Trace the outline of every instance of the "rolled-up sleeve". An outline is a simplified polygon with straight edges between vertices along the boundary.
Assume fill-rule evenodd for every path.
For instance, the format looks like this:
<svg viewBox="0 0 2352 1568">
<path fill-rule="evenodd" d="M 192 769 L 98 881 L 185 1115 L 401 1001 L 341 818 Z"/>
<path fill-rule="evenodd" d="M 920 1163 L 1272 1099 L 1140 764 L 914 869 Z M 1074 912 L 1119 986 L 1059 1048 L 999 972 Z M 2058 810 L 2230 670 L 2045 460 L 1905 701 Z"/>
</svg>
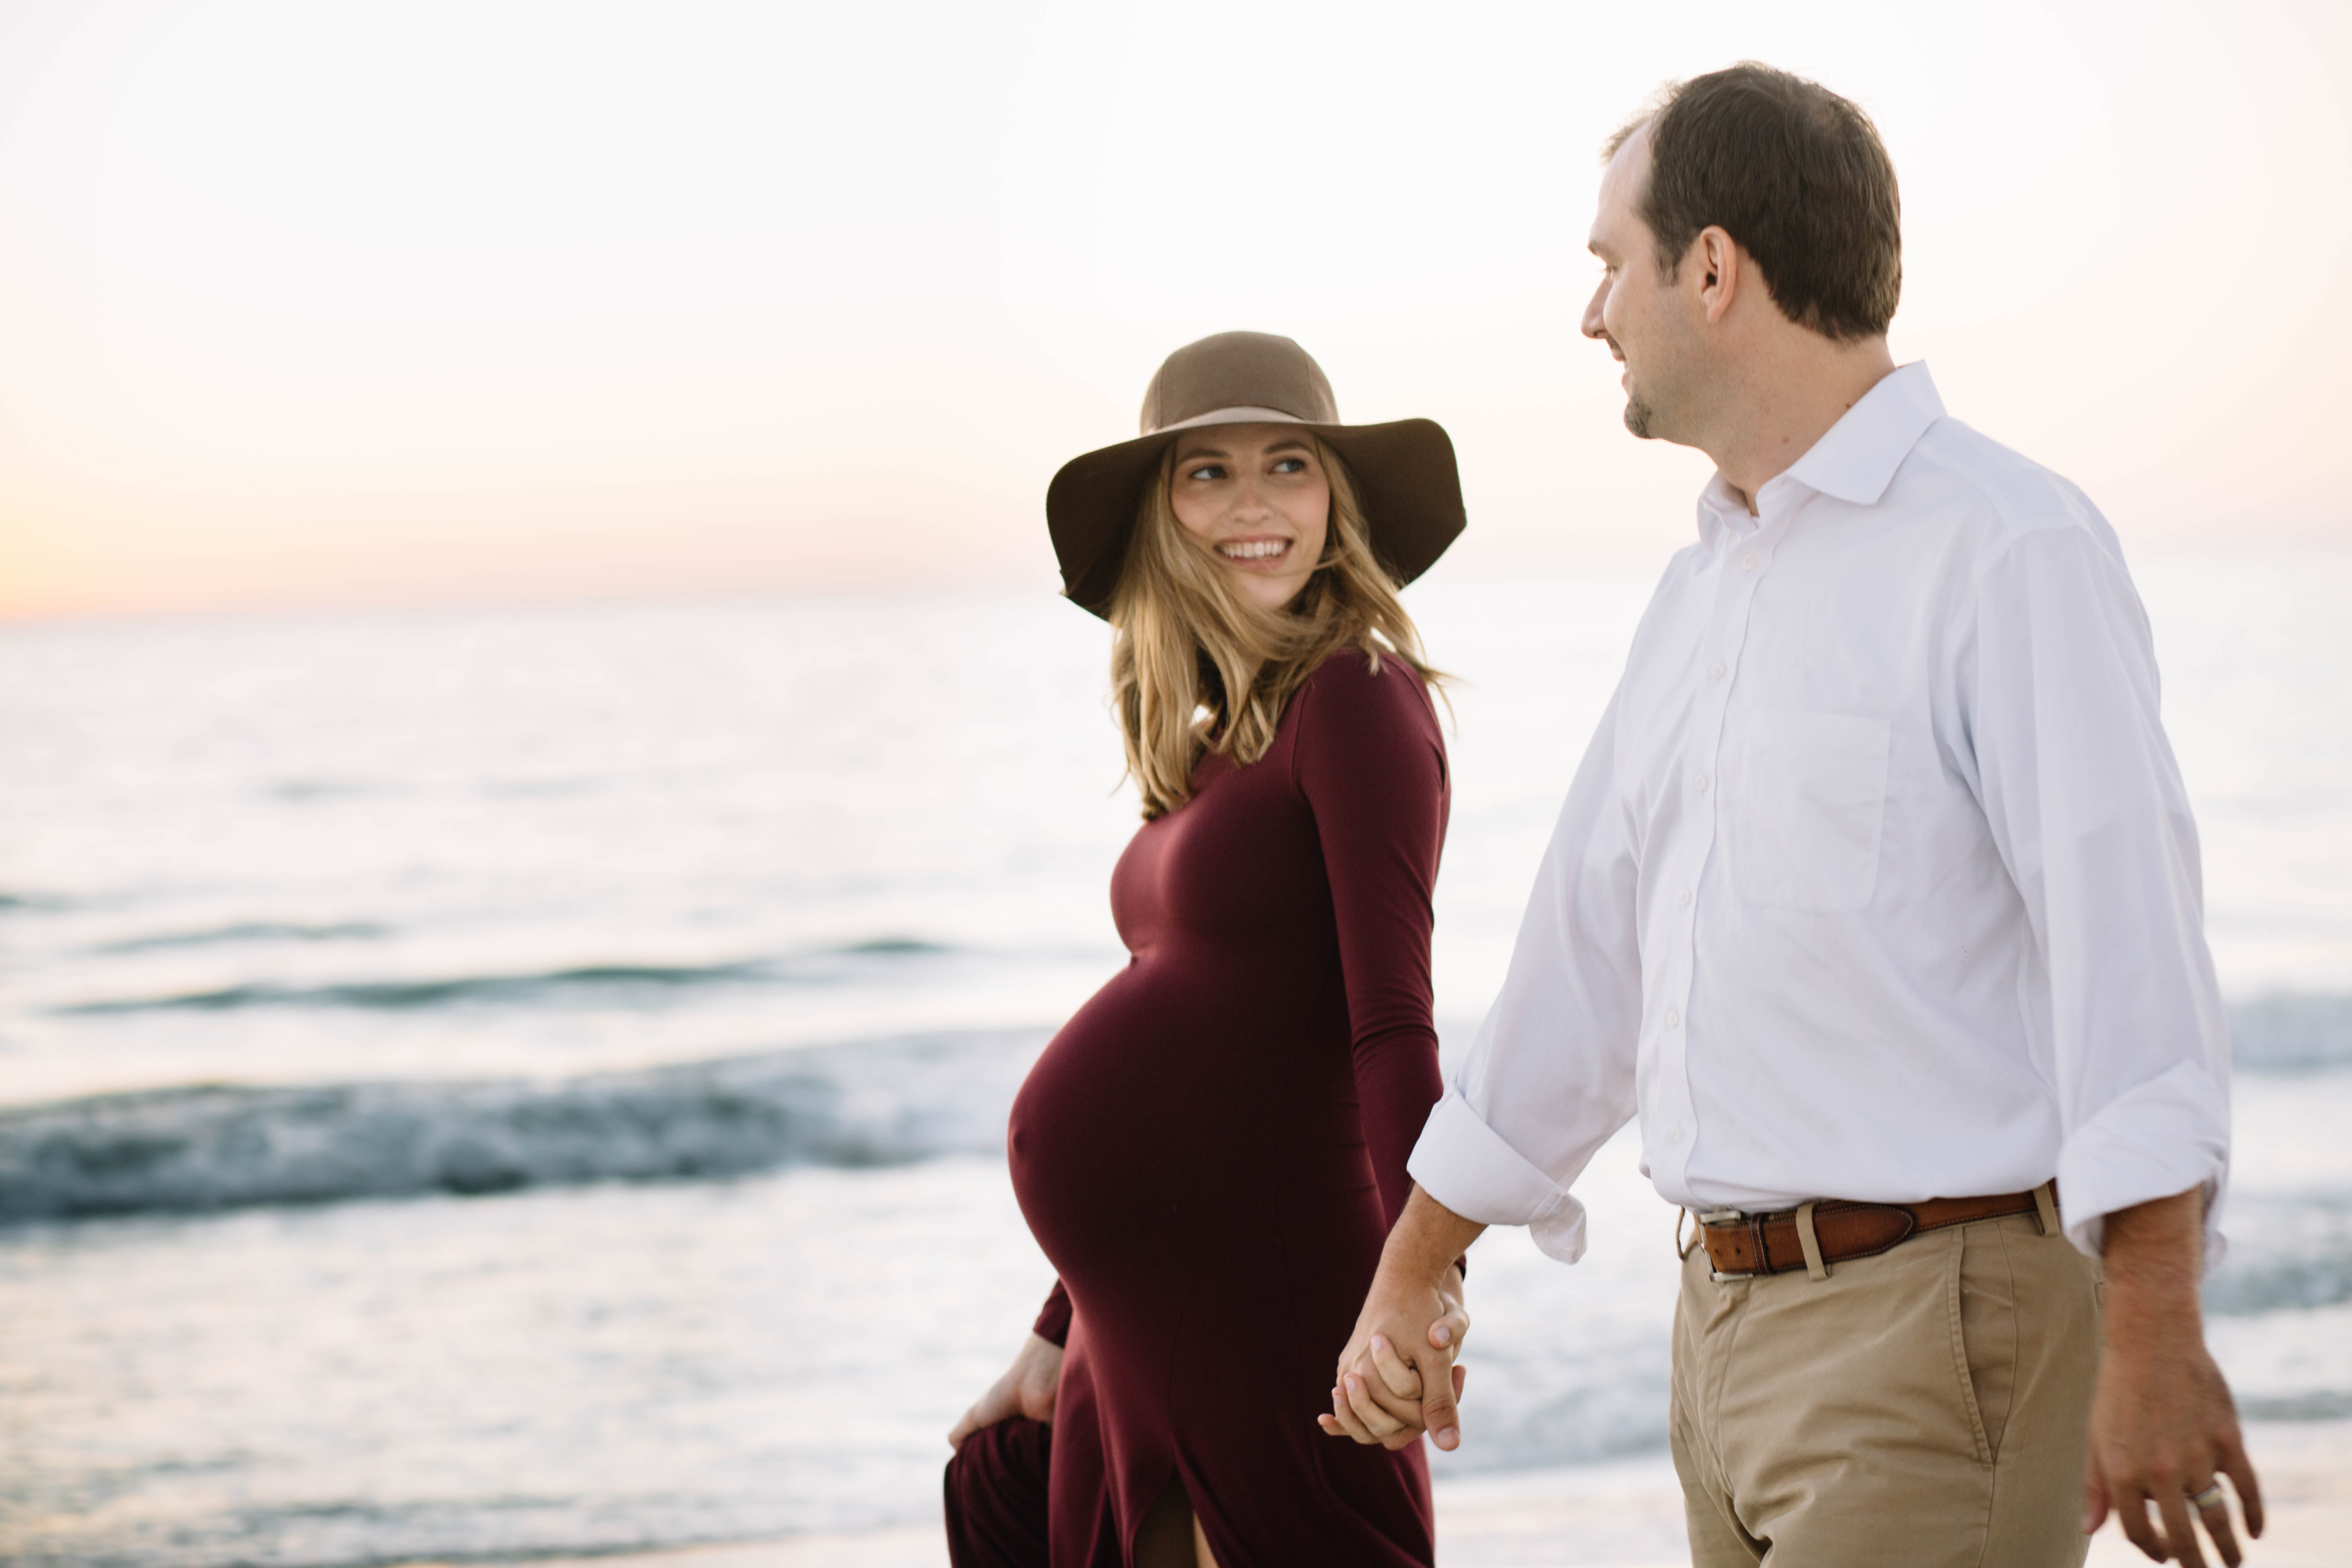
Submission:
<svg viewBox="0 0 2352 1568">
<path fill-rule="evenodd" d="M 1528 1226 L 1539 1248 L 1561 1261 L 1575 1262 L 1585 1247 L 1585 1210 L 1567 1190 L 1601 1144 L 1633 1116 L 1640 1005 L 1633 837 L 1614 779 L 1618 700 L 1612 700 L 1571 786 L 1535 883 L 1502 990 L 1414 1147 L 1408 1168 L 1418 1184 L 1453 1212 L 1484 1224 Z"/>
<path fill-rule="evenodd" d="M 2023 901 L 2048 981 L 2047 1064 L 2059 1102 L 2063 1141 L 2056 1172 L 2067 1234 L 2079 1248 L 2098 1256 L 2107 1214 L 2198 1187 L 2207 1194 L 2207 1267 L 2223 1254 L 2219 1221 L 2229 1162 L 2229 1047 L 2225 1018 L 2204 931 L 2199 841 L 2184 786 L 2160 721 L 2158 682 L 2148 624 L 2110 535 L 2094 515 L 2023 534 L 1987 563 L 1978 584 L 1973 682 L 1963 682 L 1979 793 L 1991 832 Z"/>
</svg>

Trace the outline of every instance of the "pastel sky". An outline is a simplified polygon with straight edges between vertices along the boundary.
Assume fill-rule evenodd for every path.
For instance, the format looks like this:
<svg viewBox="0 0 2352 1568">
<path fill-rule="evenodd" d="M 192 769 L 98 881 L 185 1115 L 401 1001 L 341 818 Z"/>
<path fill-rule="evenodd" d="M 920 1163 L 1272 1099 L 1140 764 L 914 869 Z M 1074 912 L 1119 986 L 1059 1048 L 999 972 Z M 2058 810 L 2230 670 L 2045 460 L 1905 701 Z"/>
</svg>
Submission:
<svg viewBox="0 0 2352 1568">
<path fill-rule="evenodd" d="M 1751 56 L 1819 78 L 1876 117 L 1904 182 L 1907 269 L 1896 356 L 1927 359 L 1954 413 L 2084 484 L 2135 550 L 2352 543 L 2352 8 L 2336 0 L 2034 3 L 1611 5 L 1243 3 L 584 4 L 584 0 L 0 0 L 0 616 L 1005 580 L 1052 584 L 1041 495 L 1061 459 L 1130 433 L 1144 381 L 1169 348 L 1232 326 L 1289 332 L 1322 360 L 1351 419 L 1431 415 L 1457 439 L 1473 524 L 1449 572 L 1652 563 L 1687 534 L 1704 459 L 1624 435 L 1613 367 L 1575 328 L 1596 268 L 1584 251 L 1601 139 L 1662 82 Z"/>
</svg>

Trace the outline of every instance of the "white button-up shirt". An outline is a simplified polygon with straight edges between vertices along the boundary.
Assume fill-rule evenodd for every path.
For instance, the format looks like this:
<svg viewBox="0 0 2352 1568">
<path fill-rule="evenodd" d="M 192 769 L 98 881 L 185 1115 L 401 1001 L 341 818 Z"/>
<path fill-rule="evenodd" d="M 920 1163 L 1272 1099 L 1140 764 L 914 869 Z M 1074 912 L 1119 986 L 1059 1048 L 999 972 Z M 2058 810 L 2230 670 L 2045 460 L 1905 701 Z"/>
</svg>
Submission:
<svg viewBox="0 0 2352 1568">
<path fill-rule="evenodd" d="M 1635 635 L 1622 679 L 1573 782 L 1538 873 L 1503 989 L 1411 1158 L 1412 1175 L 1447 1208 L 1485 1223 L 1528 1225 L 1545 1251 L 1570 1262 L 1584 1249 L 1584 1211 L 1568 1189 L 1601 1144 L 1638 1112 L 1646 1174 L 1677 1205 L 1770 1211 L 1820 1197 L 1895 1202 L 2021 1192 L 2056 1175 L 2067 1234 L 2095 1255 L 2108 1212 L 2203 1185 L 2218 1215 L 2229 1150 L 2228 1039 L 2202 921 L 2198 836 L 2160 718 L 2151 635 L 2111 528 L 2075 487 L 1948 417 L 1923 363 L 1885 377 L 1748 509 L 1718 475 L 1698 505 L 1699 542 L 1673 559 Z"/>
</svg>

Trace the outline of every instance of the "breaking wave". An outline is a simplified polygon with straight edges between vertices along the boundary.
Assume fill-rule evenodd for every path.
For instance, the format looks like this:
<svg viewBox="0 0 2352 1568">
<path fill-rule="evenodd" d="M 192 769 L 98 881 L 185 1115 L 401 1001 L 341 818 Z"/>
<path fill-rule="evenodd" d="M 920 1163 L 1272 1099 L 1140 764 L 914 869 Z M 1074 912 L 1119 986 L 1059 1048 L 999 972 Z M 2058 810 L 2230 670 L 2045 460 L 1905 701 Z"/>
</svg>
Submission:
<svg viewBox="0 0 2352 1568">
<path fill-rule="evenodd" d="M 2235 1005 L 2229 1010 L 2234 1064 L 2243 1069 L 2261 1071 L 2305 1071 L 2352 1065 L 2352 994 L 2279 994 Z"/>
<path fill-rule="evenodd" d="M 105 954 L 130 953 L 186 947 L 278 942 L 322 942 L 368 940 L 388 934 L 384 926 L 364 922 L 314 924 L 267 921 L 253 921 L 189 931 L 171 931 L 110 942 L 91 950 Z"/>
<path fill-rule="evenodd" d="M 958 1152 L 1001 1152 L 1009 1101 L 1045 1036 L 1030 1030 L 926 1036 L 546 1081 L 364 1083 L 279 1087 L 201 1086 L 117 1094 L 0 1111 L 0 1222 L 226 1208 L 440 1193 L 476 1194 L 596 1181 L 722 1177 L 794 1164 L 871 1167 Z"/>
<path fill-rule="evenodd" d="M 2352 1245 L 2340 1245 L 2336 1250 L 2298 1257 L 2279 1257 L 2240 1264 L 2234 1244 L 2231 1258 L 2205 1285 L 2202 1295 L 2207 1312 L 2222 1316 L 2254 1316 L 2278 1310 L 2325 1307 L 2352 1300 Z"/>
<path fill-rule="evenodd" d="M 728 1176 L 792 1164 L 873 1165 L 1001 1148 L 1006 1108 L 1044 1034 L 1027 1031 L 942 1034 L 550 1080 L 337 1083 L 285 1087 L 186 1086 L 0 1110 L 0 1222 L 509 1189 L 599 1181 Z M 163 998 L 79 1004 L 79 1012 L 293 1007 L 423 1008 L 464 1002 L 528 1001 L 579 991 L 615 1001 L 719 984 L 819 984 L 859 967 L 942 955 L 948 949 L 894 936 L 773 960 L 701 965 L 614 964 L 524 973 L 297 987 L 254 984 Z M 2276 1249 L 2243 1244 L 2206 1288 L 2209 1310 L 2231 1315 L 2352 1301 L 2352 1234 L 2329 1231 Z M 2237 1062 L 2248 1071 L 2305 1071 L 2352 1065 L 2352 996 L 2274 997 L 2232 1009 Z"/>
<path fill-rule="evenodd" d="M 2295 1193 L 2261 1193 L 2233 1195 L 2222 1221 L 2231 1242 L 2223 1265 L 2204 1283 L 2203 1297 L 2209 1313 L 2247 1317 L 2279 1310 L 2329 1307 L 2352 1300 L 2352 1192 L 2325 1184 Z"/>
<path fill-rule="evenodd" d="M 2352 1416 L 2352 1392 L 2317 1390 L 2297 1394 L 2241 1397 L 2236 1400 L 2239 1414 L 2244 1419 L 2287 1422 L 2338 1420 Z"/>
<path fill-rule="evenodd" d="M 724 984 L 829 984 L 871 977 L 876 965 L 949 954 L 950 949 L 913 939 L 887 937 L 786 956 L 703 964 L 618 963 L 582 965 L 539 972 L 340 982 L 305 986 L 257 982 L 157 996 L 101 999 L 64 1005 L 53 1010 L 67 1016 L 272 1008 L 342 1008 L 401 1010 L 471 1003 L 536 1003 L 593 991 L 612 1000 L 647 999 L 686 989 Z M 231 934 L 194 933 L 175 939 L 139 939 L 139 946 L 233 939 Z"/>
</svg>

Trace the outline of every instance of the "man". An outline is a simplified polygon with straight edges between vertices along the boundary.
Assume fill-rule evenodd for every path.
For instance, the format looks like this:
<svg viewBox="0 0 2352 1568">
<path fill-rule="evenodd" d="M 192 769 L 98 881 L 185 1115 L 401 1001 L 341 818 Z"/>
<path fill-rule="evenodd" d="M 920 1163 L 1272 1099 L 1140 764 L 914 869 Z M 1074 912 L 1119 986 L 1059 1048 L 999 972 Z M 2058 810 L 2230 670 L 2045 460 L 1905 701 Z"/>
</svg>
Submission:
<svg viewBox="0 0 2352 1568">
<path fill-rule="evenodd" d="M 1582 325 L 1623 363 L 1629 429 L 1704 450 L 1719 468 L 1698 504 L 1699 541 L 1670 563 L 1561 813 L 1499 998 L 1412 1156 L 1415 1185 L 1349 1346 L 1328 1427 L 1364 1441 L 1460 1443 L 1451 1363 L 1467 1322 L 1439 1289 L 1444 1269 L 1486 1224 L 1527 1224 L 1546 1252 L 1573 1263 L 1585 1223 L 1569 1185 L 1608 1136 L 1638 1113 L 1646 1173 L 1696 1220 L 1675 1310 L 1670 1433 L 1696 1564 L 2077 1564 L 2108 1509 L 2148 1556 L 2204 1563 L 2196 1520 L 2227 1564 L 2242 1560 L 2219 1475 L 2230 1476 L 2253 1535 L 2262 1510 L 2225 1384 L 2203 1344 L 2197 1290 L 2228 1168 L 2228 1041 L 2202 923 L 2196 831 L 2160 721 L 2150 635 L 2110 527 L 2074 486 L 1947 417 L 1924 364 L 1895 367 L 1885 338 L 1901 283 L 1896 181 L 1873 126 L 1850 101 L 1788 74 L 1749 64 L 1688 81 L 1612 142 L 1591 245 L 1606 269 Z"/>
</svg>

